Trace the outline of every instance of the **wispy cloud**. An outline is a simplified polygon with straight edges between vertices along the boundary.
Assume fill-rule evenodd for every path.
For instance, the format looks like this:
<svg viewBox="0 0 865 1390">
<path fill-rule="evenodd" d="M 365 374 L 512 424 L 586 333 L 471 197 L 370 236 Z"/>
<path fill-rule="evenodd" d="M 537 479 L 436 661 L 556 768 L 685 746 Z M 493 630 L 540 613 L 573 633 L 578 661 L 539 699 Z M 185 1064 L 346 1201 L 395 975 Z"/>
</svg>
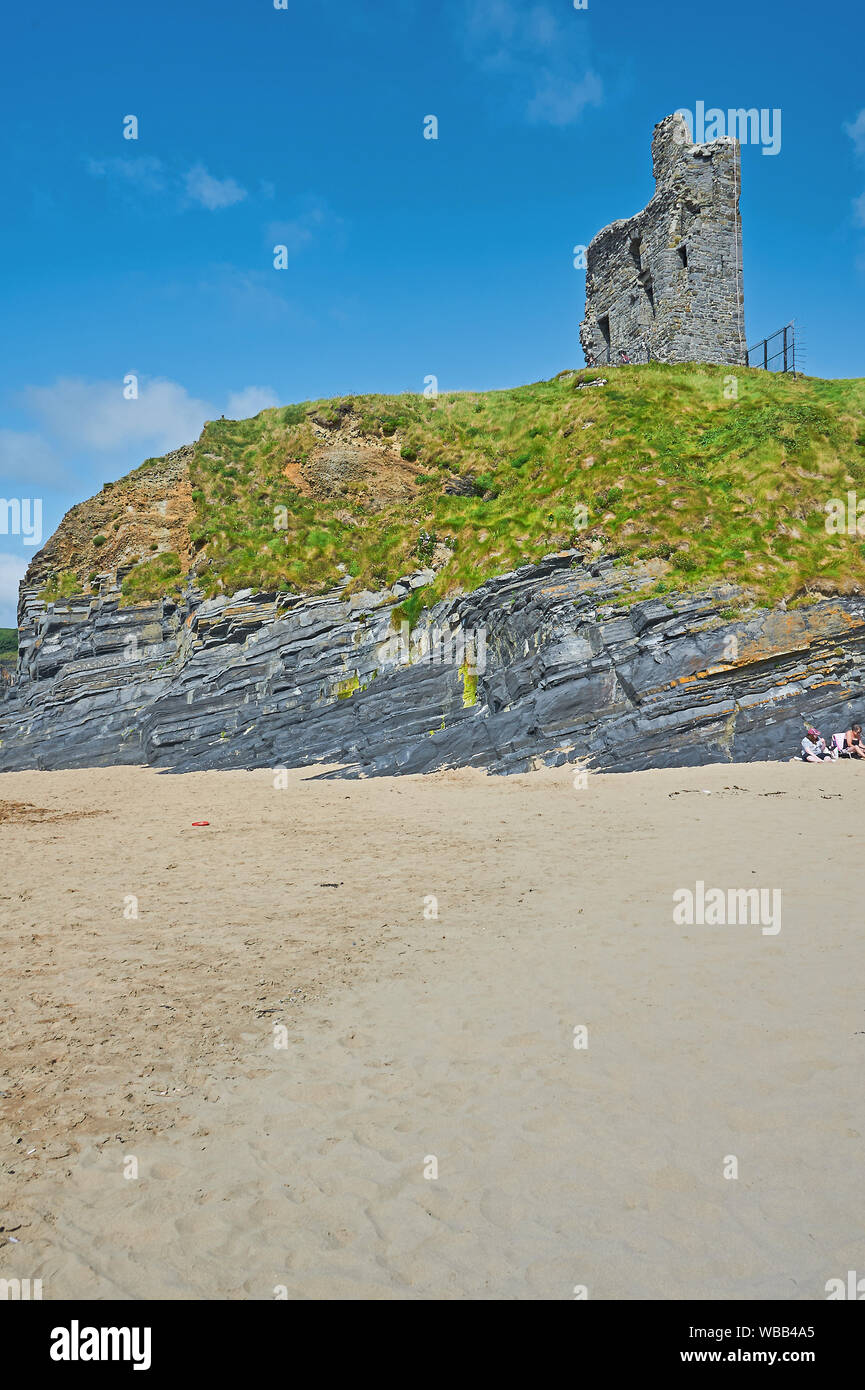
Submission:
<svg viewBox="0 0 865 1390">
<path fill-rule="evenodd" d="M 85 168 L 90 175 L 120 189 L 126 197 L 153 197 L 160 194 L 176 210 L 199 208 L 212 212 L 218 212 L 249 200 L 270 204 L 271 222 L 264 228 L 269 245 L 285 245 L 290 255 L 300 254 L 322 231 L 338 232 L 344 224 L 325 201 L 313 193 L 294 198 L 292 215 L 283 218 L 273 217 L 274 203 L 278 196 L 275 184 L 271 180 L 259 179 L 252 192 L 233 176 L 218 177 L 201 161 L 186 169 L 171 168 L 154 156 L 129 155 L 98 160 L 91 158 L 85 160 Z"/>
<path fill-rule="evenodd" d="M 216 296 L 224 307 L 227 319 L 238 318 L 244 321 L 277 324 L 301 331 L 313 328 L 317 320 L 292 297 L 288 283 L 289 277 L 274 273 L 272 269 L 253 271 L 229 263 L 211 266 L 196 284 L 197 293 L 211 300 Z M 268 250 L 273 243 L 266 243 Z"/>
<path fill-rule="evenodd" d="M 193 201 L 210 210 L 215 210 L 231 206 L 247 198 L 247 190 L 231 177 L 220 179 L 213 177 L 202 164 L 196 164 L 185 176 L 186 195 Z"/>
<path fill-rule="evenodd" d="M 587 34 L 582 15 L 573 9 L 559 14 L 544 4 L 524 5 L 511 0 L 463 0 L 453 15 L 463 34 L 467 56 L 489 75 L 507 80 L 520 115 L 531 122 L 562 126 L 574 124 L 588 105 L 600 105 L 603 99 L 603 81 L 586 62 Z"/>
<path fill-rule="evenodd" d="M 280 404 L 278 397 L 272 389 L 267 387 L 251 386 L 241 391 L 229 393 L 226 413 L 230 419 L 246 419 L 258 414 L 262 410 L 272 408 Z"/>
<path fill-rule="evenodd" d="M 855 152 L 858 157 L 865 160 L 865 108 L 862 108 L 853 122 L 845 124 L 844 129 L 853 142 Z M 860 225 L 865 226 L 865 192 L 853 200 L 854 219 Z"/>
<path fill-rule="evenodd" d="M 194 205 L 212 211 L 220 210 L 244 201 L 248 196 L 248 190 L 232 177 L 216 178 L 201 161 L 184 171 L 170 168 L 156 156 L 131 155 L 101 159 L 88 158 L 85 162 L 86 170 L 92 177 L 102 179 L 122 189 L 125 193 L 150 196 L 166 193 L 178 208 Z M 268 198 L 273 196 L 272 187 L 261 184 L 261 197 Z"/>
<path fill-rule="evenodd" d="M 290 255 L 295 255 L 305 249 L 324 230 L 337 231 L 342 225 L 341 219 L 335 215 L 325 201 L 312 194 L 299 200 L 297 213 L 289 219 L 272 221 L 266 228 L 268 243 L 272 245 L 285 245 Z"/>
<path fill-rule="evenodd" d="M 863 108 L 853 122 L 845 124 L 844 128 L 846 132 L 852 140 L 857 154 L 861 157 L 865 158 L 865 108 Z"/>
<path fill-rule="evenodd" d="M 197 438 L 206 419 L 213 416 L 214 410 L 207 402 L 193 397 L 180 384 L 167 380 L 141 377 L 137 399 L 125 399 L 121 381 L 89 381 L 79 378 L 60 378 L 49 386 L 27 388 L 23 394 L 24 402 L 41 423 L 43 431 L 68 449 L 91 449 L 105 452 L 136 444 L 161 453 Z"/>
<path fill-rule="evenodd" d="M 574 81 L 553 72 L 545 71 L 539 82 L 538 90 L 528 104 L 527 113 L 531 120 L 558 126 L 572 125 L 579 117 L 587 105 L 601 105 L 603 90 L 600 78 L 593 72 L 587 72 L 580 81 Z"/>
<path fill-rule="evenodd" d="M 50 385 L 28 387 L 19 397 L 39 426 L 39 432 L 0 431 L 0 457 L 4 475 L 26 477 L 19 469 L 27 465 L 44 473 L 65 452 L 121 453 L 132 448 L 158 455 L 197 439 L 206 420 L 216 418 L 223 409 L 204 399 L 195 397 L 181 384 L 165 379 L 140 376 L 137 399 L 126 399 L 121 381 L 60 378 Z M 246 418 L 280 402 L 272 387 L 252 385 L 227 394 L 225 413 L 231 418 Z"/>
<path fill-rule="evenodd" d="M 54 447 L 40 434 L 32 431 L 18 431 L 2 429 L 0 433 L 0 477 L 7 496 L 11 483 L 23 482 L 30 486 L 58 486 L 67 481 L 63 467 Z"/>
<path fill-rule="evenodd" d="M 126 158 L 114 157 L 102 160 L 86 159 L 86 168 L 93 177 L 117 181 L 129 188 L 144 193 L 163 192 L 167 186 L 167 175 L 161 160 L 152 156 L 131 156 Z"/>
</svg>

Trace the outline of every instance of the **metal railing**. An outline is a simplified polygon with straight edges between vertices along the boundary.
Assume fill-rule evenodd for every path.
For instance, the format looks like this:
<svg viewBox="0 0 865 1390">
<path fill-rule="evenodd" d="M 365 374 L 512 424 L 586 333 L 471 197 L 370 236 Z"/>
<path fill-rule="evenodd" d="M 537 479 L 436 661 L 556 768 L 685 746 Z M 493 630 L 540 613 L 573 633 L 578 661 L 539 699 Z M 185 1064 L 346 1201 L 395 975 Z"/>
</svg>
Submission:
<svg viewBox="0 0 865 1390">
<path fill-rule="evenodd" d="M 795 320 L 762 340 L 747 350 L 747 365 L 768 370 L 792 373 L 795 377 L 797 368 L 796 357 L 796 341 Z"/>
<path fill-rule="evenodd" d="M 797 332 L 795 321 L 791 322 L 747 349 L 747 366 L 791 374 L 795 377 L 807 355 L 803 349 L 801 331 Z M 586 354 L 586 365 L 592 367 L 611 365 L 646 365 L 665 360 L 655 356 L 645 338 L 635 343 L 631 342 L 626 350 L 607 344 L 594 358 Z"/>
</svg>

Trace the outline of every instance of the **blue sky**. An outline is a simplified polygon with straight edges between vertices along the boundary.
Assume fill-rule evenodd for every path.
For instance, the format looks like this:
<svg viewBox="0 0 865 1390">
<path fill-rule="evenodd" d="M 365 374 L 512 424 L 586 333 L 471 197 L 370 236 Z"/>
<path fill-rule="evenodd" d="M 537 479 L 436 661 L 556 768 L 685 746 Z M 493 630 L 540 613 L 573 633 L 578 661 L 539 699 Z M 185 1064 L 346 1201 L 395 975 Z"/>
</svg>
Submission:
<svg viewBox="0 0 865 1390">
<path fill-rule="evenodd" d="M 782 114 L 782 147 L 774 157 L 748 145 L 741 156 L 745 304 L 749 343 L 795 316 L 807 345 L 807 370 L 821 376 L 865 376 L 865 11 L 857 0 L 820 10 L 804 0 L 727 0 L 722 6 L 595 0 L 579 11 L 571 0 L 285 0 L 281 10 L 270 0 L 150 0 L 144 7 L 94 0 L 82 7 L 50 0 L 7 12 L 0 111 L 6 196 L 0 234 L 4 286 L 0 384 L 0 496 L 42 499 L 45 539 L 68 507 L 147 457 L 193 439 L 208 416 L 251 414 L 266 405 L 352 392 L 420 390 L 431 373 L 443 389 L 507 387 L 578 365 L 585 276 L 574 268 L 572 250 L 609 221 L 635 213 L 652 195 L 650 141 L 653 124 L 678 107 L 779 108 Z M 35 548 L 0 533 L 0 625 L 13 623 L 17 582 Z M 124 140 L 124 116 L 138 117 L 138 140 Z M 138 377 L 138 400 L 122 396 L 127 375 Z M 273 268 L 276 244 L 288 247 L 287 269 Z M 428 115 L 438 118 L 438 140 L 423 138 Z"/>
</svg>

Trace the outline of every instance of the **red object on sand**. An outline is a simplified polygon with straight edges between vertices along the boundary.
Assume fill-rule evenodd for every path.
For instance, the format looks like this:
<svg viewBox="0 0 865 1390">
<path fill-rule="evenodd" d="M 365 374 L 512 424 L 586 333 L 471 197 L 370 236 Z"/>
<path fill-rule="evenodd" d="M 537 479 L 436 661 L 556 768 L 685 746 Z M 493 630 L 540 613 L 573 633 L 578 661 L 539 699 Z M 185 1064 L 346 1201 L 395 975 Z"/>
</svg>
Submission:
<svg viewBox="0 0 865 1390">
<path fill-rule="evenodd" d="M 198 826 L 209 826 L 210 822 L 208 821 L 201 821 L 197 822 L 193 822 L 192 825 L 197 827 Z"/>
</svg>

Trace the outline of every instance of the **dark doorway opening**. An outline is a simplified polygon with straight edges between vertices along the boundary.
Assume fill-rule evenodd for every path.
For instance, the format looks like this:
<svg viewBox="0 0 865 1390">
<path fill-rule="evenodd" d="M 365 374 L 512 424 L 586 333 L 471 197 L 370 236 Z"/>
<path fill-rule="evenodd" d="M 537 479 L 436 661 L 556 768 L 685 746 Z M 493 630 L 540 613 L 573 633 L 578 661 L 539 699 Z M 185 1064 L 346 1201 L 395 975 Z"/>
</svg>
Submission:
<svg viewBox="0 0 865 1390">
<path fill-rule="evenodd" d="M 610 320 L 608 315 L 603 315 L 598 318 L 598 324 L 604 343 L 606 358 L 606 362 L 610 363 L 611 337 Z"/>
</svg>

